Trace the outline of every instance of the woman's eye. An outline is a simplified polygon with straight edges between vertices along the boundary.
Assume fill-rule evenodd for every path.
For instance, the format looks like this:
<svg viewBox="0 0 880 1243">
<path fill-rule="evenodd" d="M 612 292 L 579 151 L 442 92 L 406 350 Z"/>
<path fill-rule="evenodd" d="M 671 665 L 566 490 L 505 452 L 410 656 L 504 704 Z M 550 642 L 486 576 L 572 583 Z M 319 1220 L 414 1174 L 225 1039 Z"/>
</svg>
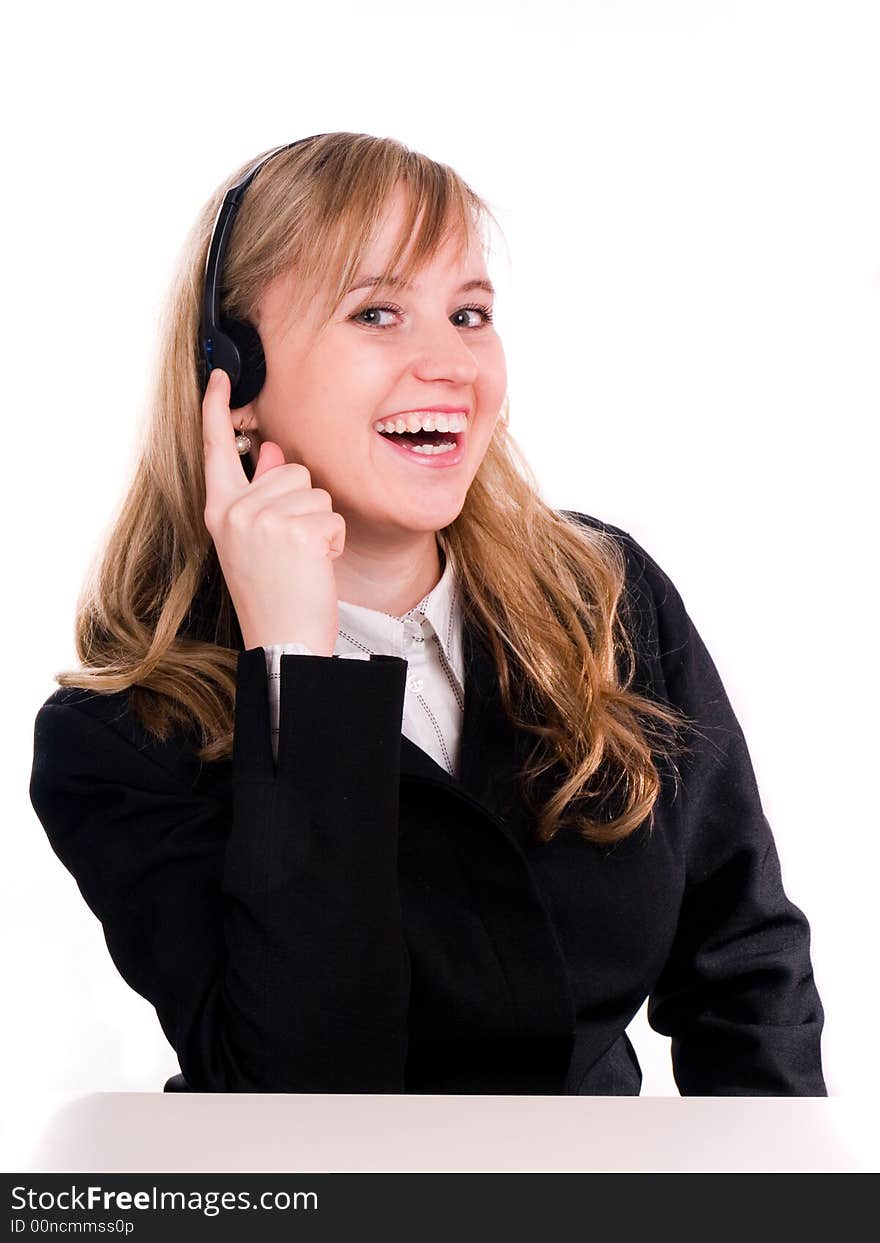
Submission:
<svg viewBox="0 0 880 1243">
<path fill-rule="evenodd" d="M 481 315 L 482 319 L 472 326 L 478 327 L 492 322 L 493 314 L 490 308 L 480 305 L 473 305 L 461 308 L 453 314 L 456 316 L 469 313 Z M 463 325 L 467 327 L 472 325 Z"/>
<path fill-rule="evenodd" d="M 389 325 L 378 322 L 378 316 L 383 313 L 394 314 L 397 312 L 397 308 L 386 306 L 371 306 L 363 309 L 355 314 L 352 318 L 358 322 L 364 323 L 368 326 L 373 326 L 383 328 Z"/>
<path fill-rule="evenodd" d="M 384 329 L 394 325 L 380 322 L 379 317 L 383 314 L 394 316 L 402 314 L 401 308 L 390 305 L 377 305 L 364 308 L 352 316 L 353 320 L 369 327 Z M 479 328 L 492 322 L 493 315 L 490 308 L 482 305 L 472 305 L 460 308 L 452 314 L 451 319 L 471 313 L 482 317 L 473 322 L 460 323 L 455 326 L 471 328 Z"/>
</svg>

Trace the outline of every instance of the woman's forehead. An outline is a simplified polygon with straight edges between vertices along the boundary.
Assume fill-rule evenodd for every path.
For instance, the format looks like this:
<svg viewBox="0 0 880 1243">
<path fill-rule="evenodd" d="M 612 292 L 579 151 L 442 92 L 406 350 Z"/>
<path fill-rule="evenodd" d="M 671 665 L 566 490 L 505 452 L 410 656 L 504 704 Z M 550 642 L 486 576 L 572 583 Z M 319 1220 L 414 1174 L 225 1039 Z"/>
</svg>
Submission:
<svg viewBox="0 0 880 1243">
<path fill-rule="evenodd" d="M 431 235 L 431 250 L 436 250 L 439 244 L 446 247 L 472 247 L 480 243 L 476 222 L 457 195 L 437 196 L 425 191 L 420 195 L 414 187 L 399 182 L 386 197 L 377 215 L 377 223 L 370 244 L 369 251 L 393 253 L 396 244 L 409 236 L 411 247 L 427 229 Z M 375 253 L 371 258 L 384 258 L 385 254 Z"/>
<path fill-rule="evenodd" d="M 285 318 L 291 311 L 317 321 L 333 314 L 344 299 L 357 290 L 366 296 L 371 289 L 418 293 L 427 286 L 460 284 L 467 280 L 488 280 L 484 248 L 474 220 L 465 220 L 449 209 L 439 228 L 435 221 L 430 240 L 419 239 L 424 221 L 424 209 L 411 218 L 412 198 L 399 189 L 387 201 L 365 246 L 363 229 L 352 228 L 351 222 L 340 220 L 335 238 L 328 238 L 330 260 L 314 266 L 314 276 L 307 285 L 296 264 L 276 276 L 265 289 L 260 301 L 260 320 Z M 393 272 L 388 266 L 397 253 Z"/>
</svg>

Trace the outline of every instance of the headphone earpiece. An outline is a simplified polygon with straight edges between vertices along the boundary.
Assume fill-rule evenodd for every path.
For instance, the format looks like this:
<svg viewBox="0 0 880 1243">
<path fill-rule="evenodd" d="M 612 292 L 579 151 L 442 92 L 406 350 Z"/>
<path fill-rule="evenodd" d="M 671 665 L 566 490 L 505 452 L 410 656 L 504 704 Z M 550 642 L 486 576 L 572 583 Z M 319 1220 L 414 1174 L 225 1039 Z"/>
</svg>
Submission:
<svg viewBox="0 0 880 1243">
<path fill-rule="evenodd" d="M 255 327 L 247 321 L 220 316 L 219 331 L 214 335 L 212 360 L 214 365 L 220 367 L 229 374 L 231 382 L 230 409 L 236 409 L 248 404 L 258 395 L 264 385 L 266 376 L 266 361 L 260 337 Z"/>
<path fill-rule="evenodd" d="M 256 397 L 264 385 L 266 376 L 266 361 L 260 337 L 255 327 L 247 321 L 222 316 L 219 311 L 219 288 L 224 256 L 233 222 L 246 189 L 269 160 L 312 139 L 304 138 L 275 149 L 258 161 L 226 194 L 217 215 L 208 245 L 201 301 L 198 366 L 203 396 L 211 369 L 220 368 L 227 373 L 231 381 L 230 408 L 236 409 L 246 405 Z M 311 138 L 320 138 L 326 135 L 316 135 Z"/>
</svg>

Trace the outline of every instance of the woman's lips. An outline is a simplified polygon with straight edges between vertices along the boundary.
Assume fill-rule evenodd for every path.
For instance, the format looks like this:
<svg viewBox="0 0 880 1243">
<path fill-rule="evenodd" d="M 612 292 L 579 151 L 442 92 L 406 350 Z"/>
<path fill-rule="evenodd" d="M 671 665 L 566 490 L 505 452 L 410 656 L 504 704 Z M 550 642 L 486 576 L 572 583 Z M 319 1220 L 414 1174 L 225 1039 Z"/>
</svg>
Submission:
<svg viewBox="0 0 880 1243">
<path fill-rule="evenodd" d="M 434 407 L 414 408 L 388 415 L 382 417 L 390 419 L 401 417 L 405 419 L 410 414 L 460 414 L 469 415 L 469 407 L 465 406 L 438 405 Z"/>
</svg>

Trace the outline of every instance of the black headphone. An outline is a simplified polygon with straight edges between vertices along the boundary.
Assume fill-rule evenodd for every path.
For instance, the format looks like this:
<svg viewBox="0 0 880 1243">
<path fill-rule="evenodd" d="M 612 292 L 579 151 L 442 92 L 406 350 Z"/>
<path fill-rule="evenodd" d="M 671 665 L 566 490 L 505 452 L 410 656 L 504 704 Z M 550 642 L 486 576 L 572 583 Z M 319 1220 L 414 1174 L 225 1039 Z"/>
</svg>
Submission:
<svg viewBox="0 0 880 1243">
<path fill-rule="evenodd" d="M 199 337 L 200 356 L 199 361 L 201 387 L 203 397 L 211 370 L 217 367 L 228 373 L 231 383 L 230 408 L 240 408 L 255 398 L 265 382 L 266 366 L 262 344 L 256 328 L 247 321 L 221 316 L 219 312 L 219 286 L 224 258 L 235 217 L 245 192 L 265 164 L 280 154 L 310 140 L 304 138 L 277 148 L 261 159 L 237 182 L 228 190 L 215 220 L 206 260 Z"/>
</svg>

